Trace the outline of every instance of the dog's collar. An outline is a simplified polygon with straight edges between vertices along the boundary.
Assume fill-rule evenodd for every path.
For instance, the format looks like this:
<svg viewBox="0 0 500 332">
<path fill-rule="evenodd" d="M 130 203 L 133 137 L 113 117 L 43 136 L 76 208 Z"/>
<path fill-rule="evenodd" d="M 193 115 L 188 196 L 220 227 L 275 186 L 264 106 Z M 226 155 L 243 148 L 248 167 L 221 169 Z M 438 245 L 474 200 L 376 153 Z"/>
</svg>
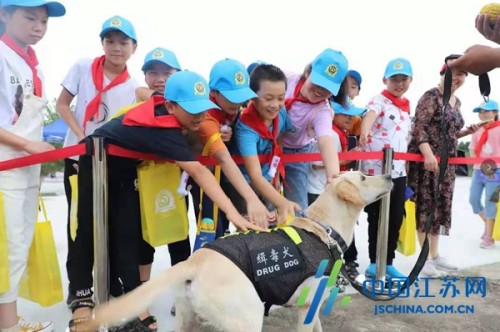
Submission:
<svg viewBox="0 0 500 332">
<path fill-rule="evenodd" d="M 328 245 L 331 249 L 332 246 L 337 246 L 341 253 L 345 253 L 347 251 L 348 247 L 346 243 L 342 237 L 332 228 L 330 226 L 326 226 L 320 222 L 309 217 L 304 214 L 302 216 L 306 218 L 310 219 L 316 223 L 323 228 L 326 233 L 327 233 L 329 242 Z"/>
</svg>

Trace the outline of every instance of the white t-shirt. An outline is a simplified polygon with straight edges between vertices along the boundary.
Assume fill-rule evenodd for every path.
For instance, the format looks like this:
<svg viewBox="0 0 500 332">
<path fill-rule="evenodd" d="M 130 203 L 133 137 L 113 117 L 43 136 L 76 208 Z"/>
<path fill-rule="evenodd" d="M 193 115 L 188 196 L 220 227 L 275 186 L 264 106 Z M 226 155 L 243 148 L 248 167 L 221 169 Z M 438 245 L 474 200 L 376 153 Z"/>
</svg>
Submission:
<svg viewBox="0 0 500 332">
<path fill-rule="evenodd" d="M 75 107 L 74 116 L 78 123 L 83 129 L 83 123 L 87 104 L 96 96 L 97 92 L 92 77 L 92 68 L 93 59 L 85 59 L 77 62 L 69 71 L 67 75 L 61 84 L 70 94 L 77 97 Z M 97 117 L 97 121 L 91 120 L 87 123 L 85 133 L 86 136 L 90 135 L 98 128 L 112 118 L 115 113 L 125 106 L 135 103 L 135 90 L 138 85 L 135 79 L 129 78 L 127 81 L 114 87 L 108 91 L 102 94 L 101 103 Z M 70 146 L 78 143 L 75 133 L 69 130 L 63 146 Z M 108 85 L 111 81 L 106 77 L 104 77 L 104 87 Z"/>
<path fill-rule="evenodd" d="M 369 138 L 367 144 L 362 151 L 382 151 L 384 147 L 392 147 L 394 152 L 407 152 L 411 124 L 410 113 L 403 111 L 396 106 L 387 98 L 381 94 L 372 98 L 367 107 L 369 112 L 375 112 L 377 117 L 371 129 L 373 136 Z M 362 161 L 362 172 L 368 175 L 378 175 L 382 174 L 383 160 L 366 160 Z M 396 178 L 406 176 L 405 160 L 393 160 L 392 178 Z"/>
<path fill-rule="evenodd" d="M 308 180 L 308 193 L 313 194 L 319 195 L 324 191 L 326 184 L 326 173 L 324 168 L 320 169 L 314 169 L 312 165 L 324 166 L 323 161 L 317 161 L 309 163 Z M 334 130 L 332 134 L 337 151 L 341 151 L 341 145 L 339 137 L 337 133 Z M 313 140 L 312 149 L 311 153 L 316 153 L 320 152 L 317 140 Z"/>
<path fill-rule="evenodd" d="M 0 41 L 0 128 L 9 130 L 17 120 L 19 115 L 22 111 L 22 103 L 24 94 L 33 94 L 33 75 L 30 68 L 23 58 L 22 58 L 2 41 Z M 37 68 L 38 75 L 43 83 L 43 76 L 39 68 Z M 16 68 L 15 73 L 12 67 Z"/>
</svg>

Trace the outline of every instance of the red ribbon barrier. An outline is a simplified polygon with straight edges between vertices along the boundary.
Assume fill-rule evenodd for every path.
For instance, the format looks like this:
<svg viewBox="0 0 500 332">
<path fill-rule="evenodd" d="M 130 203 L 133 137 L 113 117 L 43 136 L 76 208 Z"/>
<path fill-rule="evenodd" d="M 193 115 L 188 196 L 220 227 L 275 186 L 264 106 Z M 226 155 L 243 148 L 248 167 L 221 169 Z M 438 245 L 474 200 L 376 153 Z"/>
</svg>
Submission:
<svg viewBox="0 0 500 332">
<path fill-rule="evenodd" d="M 80 155 L 85 154 L 85 144 L 82 143 L 77 145 L 71 146 L 37 154 L 30 155 L 23 157 L 2 161 L 0 163 L 0 171 L 3 171 L 11 169 L 24 167 L 42 163 L 50 162 L 71 157 Z"/>
<path fill-rule="evenodd" d="M 4 161 L 0 161 L 0 171 L 29 166 L 41 163 L 45 163 L 80 155 L 85 154 L 85 143 L 80 144 L 55 150 Z M 162 159 L 153 154 L 143 153 L 130 150 L 111 144 L 107 146 L 107 152 L 111 155 L 135 159 L 161 161 L 171 161 L 173 160 Z M 339 153 L 339 160 L 358 160 L 383 159 L 383 152 L 357 152 L 343 152 Z M 296 154 L 284 154 L 281 159 L 283 163 L 298 162 L 309 162 L 322 160 L 320 153 L 300 153 Z M 449 158 L 449 164 L 479 164 L 485 160 L 492 160 L 500 165 L 500 156 L 488 158 L 454 157 Z M 416 162 L 424 162 L 424 157 L 420 154 L 415 154 L 395 152 L 394 159 Z M 203 164 L 207 166 L 213 166 L 218 164 L 215 158 L 211 157 L 198 156 L 198 160 Z M 270 162 L 271 155 L 259 155 L 259 159 L 261 163 Z M 243 164 L 243 158 L 240 156 L 232 156 L 237 164 Z"/>
</svg>

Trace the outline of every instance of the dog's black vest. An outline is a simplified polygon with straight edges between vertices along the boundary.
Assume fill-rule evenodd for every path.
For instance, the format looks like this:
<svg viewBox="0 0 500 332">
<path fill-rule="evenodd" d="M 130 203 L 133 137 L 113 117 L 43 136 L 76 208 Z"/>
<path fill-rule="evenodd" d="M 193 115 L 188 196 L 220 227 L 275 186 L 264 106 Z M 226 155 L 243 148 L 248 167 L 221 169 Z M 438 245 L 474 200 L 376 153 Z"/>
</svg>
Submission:
<svg viewBox="0 0 500 332">
<path fill-rule="evenodd" d="M 285 305 L 304 280 L 311 276 L 315 275 L 319 265 L 323 259 L 328 259 L 329 263 L 325 271 L 325 275 L 329 275 L 334 263 L 334 259 L 326 244 L 320 240 L 318 236 L 302 229 L 293 227 L 303 241 L 297 246 L 287 233 L 280 229 L 269 232 L 250 232 L 227 236 L 210 243 L 207 243 L 204 247 L 218 252 L 225 256 L 240 268 L 253 284 L 262 302 L 266 303 L 266 309 L 272 305 Z M 277 276 L 262 280 L 256 281 L 252 264 L 251 253 L 257 252 L 261 249 L 270 246 L 283 246 L 290 247 L 295 246 L 300 254 L 304 263 L 300 268 Z"/>
</svg>

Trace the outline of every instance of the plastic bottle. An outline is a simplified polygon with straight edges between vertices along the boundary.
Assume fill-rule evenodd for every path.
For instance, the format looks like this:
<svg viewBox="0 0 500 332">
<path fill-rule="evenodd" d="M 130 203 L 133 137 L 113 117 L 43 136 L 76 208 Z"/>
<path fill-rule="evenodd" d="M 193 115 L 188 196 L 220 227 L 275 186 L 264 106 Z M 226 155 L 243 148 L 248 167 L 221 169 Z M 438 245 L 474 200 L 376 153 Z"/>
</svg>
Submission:
<svg viewBox="0 0 500 332">
<path fill-rule="evenodd" d="M 197 234 L 194 246 L 193 248 L 193 252 L 199 249 L 205 245 L 207 243 L 211 242 L 215 240 L 215 234 L 216 232 L 215 225 L 214 221 L 210 218 L 203 218 L 202 220 L 199 234 Z"/>
<path fill-rule="evenodd" d="M 180 181 L 179 185 L 177 189 L 177 193 L 180 195 L 187 196 L 189 192 L 187 186 L 187 182 L 189 178 L 189 174 L 187 172 L 183 171 L 181 175 Z"/>
</svg>

